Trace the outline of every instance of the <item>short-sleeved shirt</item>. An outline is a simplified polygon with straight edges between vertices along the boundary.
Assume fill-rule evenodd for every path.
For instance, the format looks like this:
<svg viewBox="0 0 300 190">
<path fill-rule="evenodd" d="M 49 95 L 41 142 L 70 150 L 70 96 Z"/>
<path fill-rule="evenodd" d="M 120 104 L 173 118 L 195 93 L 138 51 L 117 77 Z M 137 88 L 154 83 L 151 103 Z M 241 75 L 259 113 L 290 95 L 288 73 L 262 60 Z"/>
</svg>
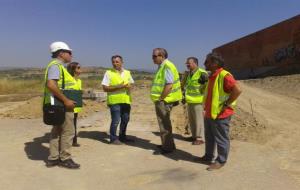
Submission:
<svg viewBox="0 0 300 190">
<path fill-rule="evenodd" d="M 105 86 L 109 86 L 110 82 L 110 80 L 109 75 L 107 70 L 105 73 L 101 84 Z M 134 83 L 134 81 L 131 75 L 130 76 L 129 83 L 132 84 Z M 121 74 L 121 78 L 124 78 L 124 69 L 122 69 Z"/>
<path fill-rule="evenodd" d="M 170 84 L 174 83 L 174 77 L 172 71 L 168 68 L 166 68 L 165 71 L 165 82 L 166 84 Z M 164 65 L 167 60 L 168 59 L 165 59 L 162 64 L 159 65 L 158 69 Z"/>
<path fill-rule="evenodd" d="M 211 107 L 212 97 L 212 93 L 214 82 L 219 73 L 223 70 L 223 68 L 219 68 L 215 73 L 210 76 L 209 77 L 208 90 L 205 105 L 205 117 L 210 118 L 211 118 Z M 228 74 L 224 77 L 224 84 L 223 88 L 226 93 L 230 93 L 231 92 L 233 87 L 236 85 L 236 81 L 232 75 Z M 234 114 L 234 110 L 230 107 L 226 107 L 224 111 L 218 115 L 218 119 L 226 118 Z"/>
<path fill-rule="evenodd" d="M 48 69 L 48 78 L 46 79 L 51 80 L 59 80 L 60 76 L 60 69 L 58 65 L 56 64 L 51 65 Z M 63 63 L 59 60 L 58 59 L 58 63 L 62 64 Z"/>
</svg>

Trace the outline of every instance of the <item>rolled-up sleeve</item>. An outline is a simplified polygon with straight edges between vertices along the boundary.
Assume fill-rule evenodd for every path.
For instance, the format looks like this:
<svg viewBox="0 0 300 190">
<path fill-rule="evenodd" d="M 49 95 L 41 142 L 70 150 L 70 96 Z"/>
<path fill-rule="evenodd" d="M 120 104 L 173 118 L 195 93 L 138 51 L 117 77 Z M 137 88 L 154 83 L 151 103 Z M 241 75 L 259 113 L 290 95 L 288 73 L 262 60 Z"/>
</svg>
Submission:
<svg viewBox="0 0 300 190">
<path fill-rule="evenodd" d="M 130 76 L 129 83 L 132 84 L 134 83 L 134 81 L 132 77 L 133 76 Z"/>
<path fill-rule="evenodd" d="M 110 79 L 106 71 L 105 73 L 101 84 L 105 86 L 109 86 L 110 82 Z"/>
<path fill-rule="evenodd" d="M 236 85 L 237 82 L 236 81 L 232 75 L 227 74 L 224 78 L 224 86 L 223 88 L 226 93 L 230 93 L 235 85 Z"/>
<path fill-rule="evenodd" d="M 174 77 L 172 71 L 170 69 L 166 68 L 165 73 L 165 80 L 166 84 L 170 84 L 174 83 Z"/>
<path fill-rule="evenodd" d="M 60 78 L 60 70 L 59 66 L 55 65 L 51 65 L 48 70 L 48 73 L 47 80 L 59 80 Z"/>
</svg>

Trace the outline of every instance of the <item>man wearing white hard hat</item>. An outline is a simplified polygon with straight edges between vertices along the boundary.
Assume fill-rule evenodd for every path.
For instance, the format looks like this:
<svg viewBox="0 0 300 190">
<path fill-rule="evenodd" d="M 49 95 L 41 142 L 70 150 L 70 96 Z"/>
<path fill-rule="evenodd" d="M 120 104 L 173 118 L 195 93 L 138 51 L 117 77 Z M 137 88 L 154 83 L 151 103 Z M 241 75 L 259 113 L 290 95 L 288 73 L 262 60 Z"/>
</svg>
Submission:
<svg viewBox="0 0 300 190">
<path fill-rule="evenodd" d="M 63 94 L 62 89 L 71 89 L 76 83 L 75 79 L 71 76 L 65 68 L 64 65 L 70 63 L 72 59 L 72 51 L 66 43 L 62 42 L 53 42 L 50 46 L 51 53 L 53 58 L 48 65 L 46 69 L 45 76 L 44 98 L 43 105 L 54 105 L 54 101 L 60 102 L 64 105 L 66 112 L 61 114 L 65 114 L 65 119 L 62 124 L 53 125 L 51 132 L 50 139 L 50 149 L 49 147 L 50 154 L 46 163 L 46 167 L 51 167 L 58 166 L 67 168 L 72 169 L 77 169 L 81 166 L 72 160 L 71 153 L 72 141 L 74 134 L 73 113 L 76 102 L 69 99 Z"/>
</svg>

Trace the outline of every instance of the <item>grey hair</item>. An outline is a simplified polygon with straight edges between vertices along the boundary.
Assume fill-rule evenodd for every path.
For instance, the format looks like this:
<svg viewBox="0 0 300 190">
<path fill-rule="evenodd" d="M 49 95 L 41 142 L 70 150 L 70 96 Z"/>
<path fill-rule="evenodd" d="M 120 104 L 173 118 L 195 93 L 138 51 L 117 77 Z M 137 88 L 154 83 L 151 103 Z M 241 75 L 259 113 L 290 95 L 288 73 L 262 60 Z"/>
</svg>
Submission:
<svg viewBox="0 0 300 190">
<path fill-rule="evenodd" d="M 213 53 L 209 53 L 206 57 L 207 59 L 211 58 L 213 62 L 217 63 L 220 67 L 223 67 L 225 62 L 222 56 L 219 54 L 215 52 L 211 52 Z"/>
<path fill-rule="evenodd" d="M 157 51 L 163 56 L 165 57 L 163 58 L 168 58 L 168 53 L 166 49 L 162 48 L 156 48 L 152 51 Z"/>
</svg>

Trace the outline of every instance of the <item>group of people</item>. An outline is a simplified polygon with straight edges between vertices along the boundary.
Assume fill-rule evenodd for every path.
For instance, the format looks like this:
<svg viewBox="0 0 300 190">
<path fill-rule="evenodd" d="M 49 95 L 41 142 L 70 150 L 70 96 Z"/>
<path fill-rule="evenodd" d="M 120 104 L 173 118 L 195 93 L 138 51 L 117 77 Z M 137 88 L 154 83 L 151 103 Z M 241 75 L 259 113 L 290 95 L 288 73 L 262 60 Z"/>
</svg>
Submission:
<svg viewBox="0 0 300 190">
<path fill-rule="evenodd" d="M 173 153 L 176 149 L 172 131 L 171 114 L 172 108 L 184 100 L 187 104 L 189 123 L 192 134 L 191 140 L 193 145 L 200 145 L 205 143 L 205 154 L 201 157 L 196 158 L 198 161 L 209 165 L 208 170 L 213 170 L 218 169 L 225 165 L 228 157 L 230 145 L 229 132 L 229 125 L 236 101 L 241 92 L 240 88 L 231 73 L 223 69 L 224 65 L 224 59 L 218 54 L 213 52 L 208 54 L 205 61 L 205 70 L 198 67 L 198 59 L 194 57 L 187 58 L 186 65 L 188 70 L 181 81 L 177 68 L 168 58 L 168 53 L 166 49 L 162 48 L 154 48 L 152 55 L 153 63 L 158 66 L 151 86 L 150 97 L 154 104 L 160 132 L 161 141 L 161 145 L 157 145 L 158 149 L 154 154 L 168 154 Z M 55 42 L 50 45 L 53 60 L 49 62 L 46 72 L 45 99 L 52 95 L 62 101 L 66 109 L 65 121 L 61 126 L 53 126 L 51 131 L 50 148 L 50 154 L 47 161 L 46 166 L 51 167 L 58 165 L 62 167 L 73 169 L 77 169 L 81 166 L 72 160 L 70 150 L 71 146 L 78 146 L 76 133 L 76 125 L 77 113 L 82 109 L 75 106 L 76 102 L 72 101 L 61 92 L 63 79 L 65 84 L 65 89 L 81 89 L 81 82 L 78 78 L 80 71 L 79 63 L 71 62 L 72 56 L 72 51 L 66 43 L 62 42 Z M 105 72 L 102 82 L 103 91 L 107 92 L 107 104 L 110 110 L 111 115 L 110 134 L 110 143 L 114 145 L 119 145 L 126 143 L 134 142 L 134 139 L 129 138 L 126 133 L 127 126 L 130 118 L 131 102 L 132 102 L 131 91 L 134 81 L 129 70 L 124 69 L 122 56 L 118 55 L 111 56 L 112 68 Z M 215 159 L 215 145 L 217 148 L 217 156 Z M 120 123 L 119 133 L 117 136 L 117 129 Z M 66 70 L 63 64 L 68 64 Z"/>
</svg>

